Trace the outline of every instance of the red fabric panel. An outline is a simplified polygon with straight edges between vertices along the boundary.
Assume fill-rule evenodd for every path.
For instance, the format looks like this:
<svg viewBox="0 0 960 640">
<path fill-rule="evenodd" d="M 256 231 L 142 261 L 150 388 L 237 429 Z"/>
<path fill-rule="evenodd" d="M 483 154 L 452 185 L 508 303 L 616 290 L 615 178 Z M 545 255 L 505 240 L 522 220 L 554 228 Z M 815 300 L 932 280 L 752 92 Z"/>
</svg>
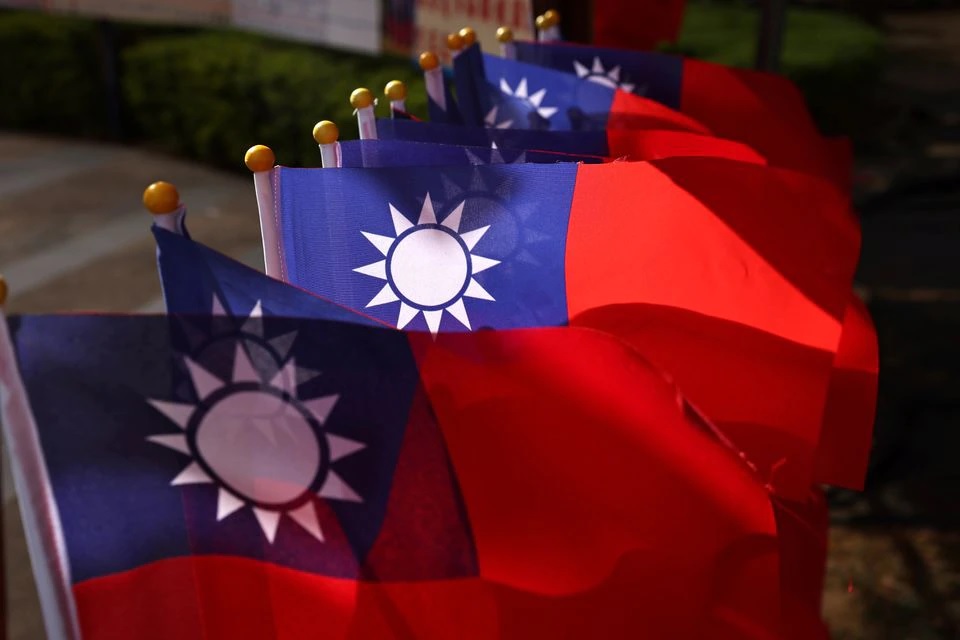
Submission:
<svg viewBox="0 0 960 640">
<path fill-rule="evenodd" d="M 806 177 L 747 164 L 709 158 L 677 158 L 648 163 L 617 163 L 579 167 L 567 240 L 567 289 L 569 316 L 610 303 L 641 303 L 674 306 L 750 326 L 802 344 L 834 351 L 839 340 L 842 310 L 856 258 L 849 245 L 854 241 L 838 231 L 821 239 L 827 225 L 820 222 L 834 213 L 830 194 Z"/>
<path fill-rule="evenodd" d="M 825 497 L 819 488 L 811 488 L 806 498 L 798 501 L 774 500 L 774 506 L 780 539 L 781 559 L 781 580 L 784 626 L 784 639 L 789 640 L 829 640 L 829 633 L 821 616 L 822 600 L 826 569 L 829 520 L 829 514 Z"/>
<path fill-rule="evenodd" d="M 767 160 L 746 144 L 716 137 L 683 131 L 669 130 L 646 130 L 608 129 L 607 134 L 610 156 L 616 158 L 624 158 L 635 161 L 652 160 L 678 156 L 703 156 L 716 157 L 763 165 L 767 164 Z"/>
<path fill-rule="evenodd" d="M 815 480 L 820 483 L 831 484 L 859 490 L 863 488 L 871 446 L 877 399 L 879 360 L 877 337 L 868 308 L 852 293 L 844 320 L 843 330 L 829 385 L 820 445 L 815 462 Z"/>
<path fill-rule="evenodd" d="M 661 129 L 693 132 L 708 135 L 712 133 L 706 125 L 695 118 L 675 110 L 657 101 L 620 90 L 616 90 L 611 104 L 607 125 L 607 129 Z"/>
<path fill-rule="evenodd" d="M 608 334 L 586 330 L 554 329 L 518 331 L 507 334 L 441 335 L 419 364 L 453 460 L 474 537 L 482 578 L 531 593 L 562 599 L 615 582 L 630 586 L 596 602 L 589 614 L 593 620 L 622 616 L 620 609 L 630 600 L 645 613 L 630 629 L 657 637 L 698 637 L 693 633 L 735 626 L 771 630 L 779 625 L 778 578 L 778 562 L 769 499 L 763 487 L 742 461 L 687 416 L 678 400 L 678 391 L 625 345 Z M 456 371 L 457 385 L 449 384 L 450 371 Z"/>
<path fill-rule="evenodd" d="M 785 495 L 802 496 L 813 481 L 813 460 L 818 443 L 834 354 L 840 341 L 841 325 L 860 238 L 843 198 L 824 181 L 792 172 L 708 158 L 677 158 L 652 164 L 634 163 L 581 167 L 578 174 L 567 241 L 567 292 L 570 321 L 615 332 L 676 378 L 680 387 L 758 466 L 764 478 Z"/>
<path fill-rule="evenodd" d="M 850 166 L 843 144 L 822 138 L 813 122 L 801 93 L 789 80 L 777 75 L 733 68 L 687 58 L 684 62 L 681 98 L 681 111 L 709 127 L 716 135 L 747 143 L 775 165 L 807 172 L 827 178 L 844 191 L 850 188 Z"/>
</svg>

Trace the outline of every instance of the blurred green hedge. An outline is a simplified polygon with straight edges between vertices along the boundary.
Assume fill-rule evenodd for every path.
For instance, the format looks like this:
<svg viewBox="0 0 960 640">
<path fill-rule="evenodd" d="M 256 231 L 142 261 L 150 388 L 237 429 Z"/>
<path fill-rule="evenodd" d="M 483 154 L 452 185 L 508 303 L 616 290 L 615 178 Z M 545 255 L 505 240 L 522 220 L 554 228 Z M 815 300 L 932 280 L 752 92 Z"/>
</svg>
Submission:
<svg viewBox="0 0 960 640">
<path fill-rule="evenodd" d="M 36 14 L 0 12 L 0 126 L 15 129 L 39 130 L 80 135 L 103 135 L 106 130 L 106 105 L 102 81 L 102 69 L 95 26 L 89 22 Z"/>
<path fill-rule="evenodd" d="M 214 164 L 237 167 L 245 150 L 254 144 L 270 145 L 283 165 L 318 166 L 319 152 L 310 134 L 315 123 L 326 118 L 339 124 L 343 140 L 359 136 L 348 95 L 359 86 L 365 86 L 379 96 L 389 80 L 400 79 L 408 83 L 408 110 L 418 114 L 426 111 L 425 93 L 420 72 L 408 59 L 372 58 L 331 52 L 294 44 L 276 42 L 245 33 L 227 32 L 154 39 L 128 49 L 123 56 L 123 81 L 124 97 L 135 136 L 158 143 L 164 149 Z M 377 109 L 384 117 L 389 111 L 385 97 Z"/>
<path fill-rule="evenodd" d="M 359 136 L 348 95 L 360 85 L 380 96 L 387 81 L 397 78 L 408 83 L 408 110 L 419 115 L 427 112 L 421 72 L 412 61 L 394 57 L 371 57 L 330 51 L 306 45 L 273 40 L 244 32 L 156 28 L 139 25 L 116 25 L 114 36 L 120 51 L 120 84 L 125 138 L 223 167 L 243 170 L 242 155 L 253 143 L 272 146 L 281 164 L 309 166 L 319 165 L 319 152 L 311 136 L 313 125 L 324 118 L 337 122 L 344 140 Z M 109 130 L 100 39 L 96 22 L 38 14 L 0 11 L 0 116 L 0 127 L 105 138 Z M 383 116 L 389 113 L 385 97 L 376 111 Z"/>
</svg>

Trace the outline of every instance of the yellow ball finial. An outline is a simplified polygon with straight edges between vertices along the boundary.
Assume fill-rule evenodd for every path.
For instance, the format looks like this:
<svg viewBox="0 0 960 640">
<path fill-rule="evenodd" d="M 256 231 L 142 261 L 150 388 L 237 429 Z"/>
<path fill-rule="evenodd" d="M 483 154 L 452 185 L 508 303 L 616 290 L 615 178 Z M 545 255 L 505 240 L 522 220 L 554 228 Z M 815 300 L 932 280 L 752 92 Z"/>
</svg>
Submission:
<svg viewBox="0 0 960 640">
<path fill-rule="evenodd" d="M 543 15 L 536 16 L 535 22 L 536 28 L 541 31 L 547 28 L 546 20 Z"/>
<path fill-rule="evenodd" d="M 423 51 L 419 57 L 419 65 L 423 71 L 430 71 L 439 67 L 439 59 L 436 53 L 429 51 Z"/>
<path fill-rule="evenodd" d="M 148 186 L 143 193 L 143 203 L 150 213 L 156 215 L 161 215 L 171 213 L 177 210 L 180 205 L 180 196 L 175 186 L 167 182 L 159 181 Z"/>
<path fill-rule="evenodd" d="M 272 169 L 276 163 L 276 159 L 274 153 L 269 147 L 262 145 L 255 145 L 246 152 L 244 160 L 246 165 L 250 171 L 255 172 L 266 171 Z"/>
<path fill-rule="evenodd" d="M 513 34 L 512 29 L 506 26 L 502 26 L 497 29 L 496 36 L 498 42 L 503 43 L 507 43 L 512 42 L 514 38 Z"/>
<path fill-rule="evenodd" d="M 546 27 L 553 27 L 559 25 L 560 21 L 560 16 L 558 12 L 554 9 L 550 9 L 544 12 L 543 16 Z"/>
<path fill-rule="evenodd" d="M 373 105 L 374 99 L 372 93 L 366 88 L 357 88 L 351 93 L 350 100 L 351 106 L 355 109 L 361 109 Z"/>
<path fill-rule="evenodd" d="M 449 33 L 446 38 L 446 44 L 448 49 L 452 51 L 457 51 L 461 50 L 464 46 L 464 42 L 462 37 L 457 33 Z"/>
<path fill-rule="evenodd" d="M 388 99 L 392 101 L 405 100 L 407 96 L 407 90 L 405 84 L 399 80 L 392 80 L 385 85 L 385 94 Z"/>
<path fill-rule="evenodd" d="M 476 33 L 474 29 L 470 27 L 465 27 L 460 29 L 458 33 L 463 43 L 463 47 L 468 47 L 476 43 L 477 38 Z"/>
<path fill-rule="evenodd" d="M 3 306 L 6 302 L 8 294 L 8 287 L 6 282 L 2 275 L 0 275 L 0 306 Z"/>
<path fill-rule="evenodd" d="M 313 129 L 313 136 L 315 141 L 320 145 L 331 144 L 337 141 L 339 136 L 339 131 L 337 126 L 334 122 L 327 120 L 316 123 Z"/>
</svg>

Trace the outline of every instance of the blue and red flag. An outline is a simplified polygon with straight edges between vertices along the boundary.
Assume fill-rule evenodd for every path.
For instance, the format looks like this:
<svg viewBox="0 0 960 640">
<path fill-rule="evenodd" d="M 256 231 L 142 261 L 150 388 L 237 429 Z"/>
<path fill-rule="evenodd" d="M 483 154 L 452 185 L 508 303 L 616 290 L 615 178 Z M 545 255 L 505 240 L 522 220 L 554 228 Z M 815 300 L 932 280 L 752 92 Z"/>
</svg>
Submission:
<svg viewBox="0 0 960 640">
<path fill-rule="evenodd" d="M 577 75 L 483 53 L 476 44 L 461 51 L 454 61 L 454 71 L 460 108 L 466 124 L 477 126 L 561 131 L 568 130 L 580 131 L 601 130 L 618 126 L 622 127 L 677 130 L 705 134 L 714 133 L 702 123 L 653 99 L 635 94 L 620 87 L 585 81 Z"/>
<path fill-rule="evenodd" d="M 851 180 L 851 158 L 846 141 L 822 138 L 814 123 L 801 93 L 788 79 L 774 74 L 742 69 L 661 53 L 558 43 L 516 42 L 517 60 L 573 75 L 585 84 L 614 88 L 649 97 L 707 127 L 713 134 L 750 145 L 775 165 L 801 170 L 828 177 L 843 188 L 849 188 Z M 528 83 L 533 83 L 536 75 L 527 70 Z M 493 78 L 492 69 L 487 72 L 488 78 Z M 503 62 L 498 68 L 509 66 Z"/>
<path fill-rule="evenodd" d="M 734 441 L 778 476 L 775 482 L 807 490 L 817 444 L 831 366 L 837 350 L 859 245 L 859 233 L 843 199 L 830 184 L 804 174 L 718 159 L 676 158 L 649 163 L 523 165 L 330 171 L 277 168 L 273 177 L 279 204 L 278 221 L 284 280 L 401 328 L 461 331 L 587 323 L 623 337 L 675 377 L 697 405 L 736 436 Z"/>
<path fill-rule="evenodd" d="M 870 445 L 876 404 L 878 363 L 876 334 L 866 309 L 852 292 L 844 316 L 843 333 L 830 382 L 821 435 L 821 443 L 817 450 L 815 465 L 815 481 L 855 489 L 862 488 Z M 640 160 L 699 155 L 728 158 L 763 164 L 764 160 L 744 144 L 685 132 L 657 130 L 645 131 L 607 130 L 604 142 L 600 132 L 562 132 L 519 130 L 501 130 L 442 126 L 425 123 L 414 125 L 380 121 L 380 137 L 420 140 L 444 139 L 480 143 L 485 140 L 494 140 L 503 148 L 532 146 L 566 148 L 587 148 L 606 152 L 605 142 L 617 149 L 624 159 Z M 848 212 L 838 212 L 840 226 L 849 218 Z"/>
<path fill-rule="evenodd" d="M 550 638 L 566 635 L 629 638 L 651 633 L 661 637 L 776 637 L 782 629 L 776 524 L 768 493 L 743 461 L 722 445 L 665 378 L 609 334 L 574 328 L 489 332 L 431 337 L 343 322 L 286 318 L 242 312 L 202 316 L 21 316 L 0 325 L 3 428 L 13 457 L 29 537 L 50 553 L 33 553 L 49 597 L 43 600 L 51 637 L 193 639 Z M 193 280 L 197 298 L 211 299 L 218 293 Z"/>
<path fill-rule="evenodd" d="M 681 155 L 718 157 L 758 164 L 767 164 L 767 160 L 746 144 L 702 134 L 669 129 L 608 129 L 604 131 L 546 131 L 526 129 L 506 129 L 454 126 L 440 124 L 377 119 L 378 139 L 382 140 L 399 140 L 480 147 L 494 145 L 501 149 L 511 149 L 532 152 L 543 151 L 588 157 L 606 157 L 611 159 L 640 160 L 652 160 Z"/>
<path fill-rule="evenodd" d="M 343 141 L 339 143 L 342 168 L 371 168 L 401 166 L 424 166 L 441 165 L 450 166 L 525 162 L 543 164 L 562 162 L 584 162 L 594 164 L 604 162 L 605 158 L 593 155 L 510 148 L 500 148 L 493 140 L 485 146 L 464 145 L 453 142 L 442 143 L 389 139 Z"/>
</svg>

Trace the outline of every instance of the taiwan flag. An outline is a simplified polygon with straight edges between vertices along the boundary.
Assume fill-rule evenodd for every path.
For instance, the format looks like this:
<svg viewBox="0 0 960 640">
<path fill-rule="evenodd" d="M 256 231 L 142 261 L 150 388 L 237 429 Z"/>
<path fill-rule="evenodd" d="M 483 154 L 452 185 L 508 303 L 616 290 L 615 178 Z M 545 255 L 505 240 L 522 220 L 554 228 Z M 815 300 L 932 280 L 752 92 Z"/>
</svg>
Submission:
<svg viewBox="0 0 960 640">
<path fill-rule="evenodd" d="M 222 313 L 184 316 L 19 316 L 0 323 L 0 406 L 49 637 L 79 639 L 301 639 L 458 638 L 657 637 L 782 638 L 777 522 L 769 497 L 757 475 L 721 442 L 666 378 L 611 335 L 574 327 L 430 336 L 353 323 L 276 317 L 236 299 L 219 301 Z M 194 280 L 199 299 L 218 295 Z M 290 289 L 308 305 L 309 294 Z"/>
<path fill-rule="evenodd" d="M 822 138 L 814 123 L 802 95 L 795 85 L 785 78 L 774 74 L 742 69 L 661 53 L 556 43 L 516 42 L 516 59 L 541 67 L 573 75 L 584 85 L 600 86 L 650 98 L 700 123 L 716 135 L 748 144 L 775 165 L 802 170 L 827 177 L 844 189 L 851 185 L 851 159 L 848 145 L 845 141 Z M 492 82 L 511 65 L 508 61 L 488 68 L 487 76 Z M 523 74 L 530 84 L 537 82 L 538 75 L 528 69 Z"/>
<path fill-rule="evenodd" d="M 877 399 L 878 365 L 877 339 L 867 308 L 850 292 L 840 344 L 831 378 L 822 430 L 822 438 L 816 454 L 814 478 L 816 482 L 860 489 L 865 476 Z M 529 146 L 580 148 L 605 151 L 604 144 L 617 145 L 622 159 L 641 160 L 700 155 L 764 164 L 764 160 L 744 144 L 680 131 L 641 131 L 607 130 L 607 140 L 601 140 L 597 132 L 559 132 L 523 130 L 501 130 L 454 127 L 427 124 L 412 126 L 380 121 L 380 137 L 420 140 L 443 139 L 477 143 L 489 140 L 503 148 L 525 148 Z M 514 158 L 522 158 L 514 150 Z"/>
<path fill-rule="evenodd" d="M 300 312 L 305 315 L 330 313 L 318 304 L 326 302 L 318 298 L 308 298 L 288 285 L 278 282 L 196 242 L 160 229 L 155 229 L 161 257 L 161 277 L 166 289 L 179 291 L 181 298 L 170 298 L 175 306 L 179 300 L 194 298 L 202 302 L 201 310 L 207 308 L 206 301 L 214 290 L 215 307 L 222 313 L 224 308 L 257 309 L 257 315 L 271 315 L 275 307 L 273 300 L 284 298 L 291 300 L 301 299 Z M 826 557 L 825 553 L 827 523 L 822 492 L 812 490 L 792 501 L 773 498 L 777 529 L 780 564 L 781 614 L 785 624 L 783 637 L 804 640 L 827 637 L 819 614 Z M 687 405 L 688 414 L 722 439 L 724 435 L 711 426 Z M 170 306 L 168 312 L 194 311 Z M 224 302 L 216 300 L 222 295 Z"/>
<path fill-rule="evenodd" d="M 734 441 L 768 469 L 773 483 L 804 491 L 809 486 L 831 368 L 838 346 L 859 246 L 859 231 L 843 199 L 829 183 L 800 173 L 713 158 L 674 158 L 655 162 L 545 165 L 521 164 L 465 167 L 316 170 L 276 168 L 273 177 L 279 204 L 277 219 L 283 280 L 399 327 L 438 332 L 584 324 L 621 336 L 674 377 L 706 415 L 738 434 Z"/>
<path fill-rule="evenodd" d="M 379 142 L 389 140 L 482 147 L 494 145 L 501 150 L 527 151 L 530 161 L 550 160 L 551 156 L 541 156 L 540 152 L 558 153 L 576 157 L 578 161 L 589 162 L 598 157 L 636 161 L 652 160 L 681 155 L 725 158 L 758 164 L 767 164 L 767 160 L 750 147 L 742 143 L 697 133 L 667 129 L 609 129 L 605 131 L 546 131 L 526 129 L 502 129 L 458 126 L 380 119 L 377 124 Z"/>
<path fill-rule="evenodd" d="M 705 134 L 715 133 L 702 123 L 653 99 L 636 95 L 621 87 L 583 81 L 576 75 L 482 53 L 478 45 L 472 45 L 460 53 L 453 62 L 460 108 L 465 124 L 506 129 L 510 128 L 548 130 L 604 130 L 611 127 L 624 127 L 677 130 Z"/>
<path fill-rule="evenodd" d="M 603 156 L 510 148 L 501 149 L 494 140 L 484 146 L 473 146 L 454 143 L 424 142 L 390 139 L 344 141 L 339 143 L 341 166 L 347 168 L 445 165 L 450 166 L 525 162 L 543 164 L 562 162 L 582 162 L 594 164 L 604 162 Z"/>
</svg>

